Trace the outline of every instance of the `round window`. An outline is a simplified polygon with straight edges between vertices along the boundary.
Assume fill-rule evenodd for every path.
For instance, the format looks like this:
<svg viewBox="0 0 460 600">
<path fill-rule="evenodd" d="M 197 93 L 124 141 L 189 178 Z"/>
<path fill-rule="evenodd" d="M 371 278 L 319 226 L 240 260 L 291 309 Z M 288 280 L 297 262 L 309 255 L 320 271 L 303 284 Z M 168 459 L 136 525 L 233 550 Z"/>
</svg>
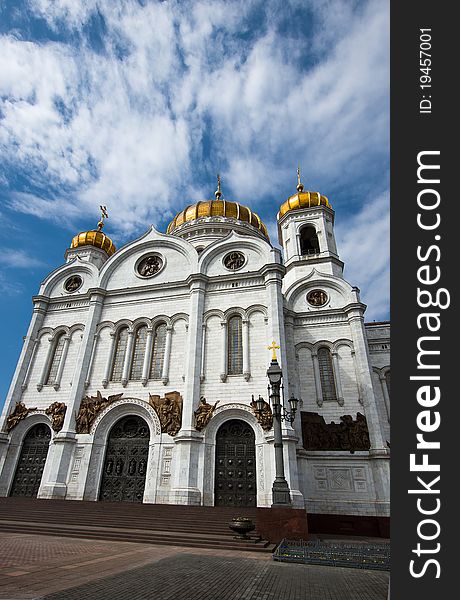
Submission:
<svg viewBox="0 0 460 600">
<path fill-rule="evenodd" d="M 326 292 L 322 290 L 317 289 L 309 291 L 306 297 L 307 301 L 310 305 L 318 307 L 319 306 L 323 306 L 327 303 L 328 299 Z"/>
<path fill-rule="evenodd" d="M 83 282 L 82 278 L 78 275 L 75 275 L 70 277 L 65 281 L 64 285 L 64 289 L 69 293 L 70 293 L 74 292 L 80 288 Z"/>
<path fill-rule="evenodd" d="M 148 278 L 154 276 L 160 271 L 163 266 L 163 260 L 159 256 L 155 255 L 150 255 L 141 259 L 137 265 L 137 273 L 142 277 Z"/>
<path fill-rule="evenodd" d="M 226 268 L 230 270 L 237 270 L 241 268 L 245 263 L 245 257 L 242 253 L 237 251 L 233 251 L 226 255 L 223 260 L 223 263 Z"/>
</svg>

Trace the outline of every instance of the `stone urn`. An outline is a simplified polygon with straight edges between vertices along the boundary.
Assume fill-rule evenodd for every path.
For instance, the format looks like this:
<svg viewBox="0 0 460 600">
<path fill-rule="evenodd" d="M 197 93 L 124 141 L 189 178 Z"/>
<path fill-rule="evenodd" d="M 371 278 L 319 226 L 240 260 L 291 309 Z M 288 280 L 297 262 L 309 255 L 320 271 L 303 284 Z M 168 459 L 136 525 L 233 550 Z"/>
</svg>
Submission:
<svg viewBox="0 0 460 600">
<path fill-rule="evenodd" d="M 229 524 L 229 528 L 236 534 L 235 539 L 245 540 L 249 540 L 250 538 L 247 534 L 255 529 L 255 525 L 250 518 L 244 517 L 235 517 Z"/>
</svg>

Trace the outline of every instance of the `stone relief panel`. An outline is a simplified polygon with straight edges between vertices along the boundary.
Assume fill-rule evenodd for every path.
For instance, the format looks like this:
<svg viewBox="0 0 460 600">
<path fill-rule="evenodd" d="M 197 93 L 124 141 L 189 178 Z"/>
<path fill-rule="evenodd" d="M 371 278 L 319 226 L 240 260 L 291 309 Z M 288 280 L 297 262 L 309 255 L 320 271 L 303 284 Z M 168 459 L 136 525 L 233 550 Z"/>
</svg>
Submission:
<svg viewBox="0 0 460 600">
<path fill-rule="evenodd" d="M 367 475 L 367 470 L 365 466 L 350 467 L 334 466 L 329 467 L 314 465 L 312 471 L 313 471 L 314 485 L 315 489 L 319 491 L 326 491 L 328 490 L 341 493 L 352 492 L 368 492 Z"/>
</svg>

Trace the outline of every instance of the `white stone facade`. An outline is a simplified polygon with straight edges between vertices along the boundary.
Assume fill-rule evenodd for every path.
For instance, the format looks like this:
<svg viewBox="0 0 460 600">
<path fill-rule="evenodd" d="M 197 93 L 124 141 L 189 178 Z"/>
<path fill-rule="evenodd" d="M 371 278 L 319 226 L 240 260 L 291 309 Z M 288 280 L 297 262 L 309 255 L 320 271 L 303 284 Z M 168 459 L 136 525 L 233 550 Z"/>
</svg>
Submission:
<svg viewBox="0 0 460 600">
<path fill-rule="evenodd" d="M 172 234 L 161 234 L 153 228 L 109 257 L 102 250 L 89 246 L 66 251 L 66 263 L 52 272 L 44 281 L 35 299 L 33 316 L 4 407 L 0 425 L 0 495 L 10 494 L 23 441 L 31 426 L 51 421 L 45 410 L 54 402 L 63 402 L 67 408 L 62 429 L 52 435 L 38 497 L 98 500 L 109 430 L 121 417 L 131 414 L 143 418 L 149 427 L 149 450 L 144 502 L 214 505 L 215 450 L 218 428 L 231 418 L 246 422 L 254 430 L 258 506 L 270 506 L 274 469 L 273 431 L 263 431 L 250 407 L 251 397 L 266 396 L 270 352 L 267 347 L 274 339 L 280 346 L 278 359 L 283 372 L 285 399 L 293 394 L 302 401 L 292 427 L 282 422 L 286 474 L 294 507 L 305 507 L 309 513 L 389 516 L 389 323 L 364 323 L 365 306 L 360 302 L 359 291 L 344 280 L 333 233 L 334 212 L 325 206 L 290 211 L 278 221 L 284 256 L 250 225 L 222 217 L 210 217 L 185 224 Z M 369 451 L 306 451 L 302 446 L 301 411 L 317 412 L 329 423 L 360 412 L 366 415 L 371 447 Z M 183 398 L 182 427 L 175 437 L 162 432 L 158 416 L 148 402 L 150 393 L 160 395 L 177 390 Z M 123 393 L 122 397 L 98 415 L 88 434 L 76 434 L 75 420 L 83 396 L 95 396 L 99 390 L 104 397 Z M 237 314 L 242 320 L 242 373 L 229 374 L 228 321 Z M 319 348 L 330 350 L 336 394 L 333 400 L 324 397 L 318 363 Z M 147 344 L 142 360 L 142 376 L 136 380 L 129 378 L 137 328 L 141 325 L 147 326 Z M 161 374 L 151 377 L 152 340 L 159 323 L 167 326 Z M 128 339 L 120 381 L 111 380 L 117 336 L 121 327 L 128 327 Z M 200 432 L 194 428 L 194 413 L 202 396 L 217 407 L 208 425 Z M 314 226 L 320 243 L 318 253 L 302 255 L 299 234 L 306 224 Z M 136 269 L 143 256 L 161 256 L 162 268 L 151 278 L 140 276 Z M 6 421 L 18 401 L 35 410 L 7 433 Z M 244 254 L 245 264 L 235 272 L 226 268 L 222 260 L 232 250 Z M 46 383 L 60 334 L 64 341 L 52 384 Z M 319 288 L 328 298 L 323 306 L 313 306 L 306 301 L 307 292 Z M 71 275 L 79 275 L 83 282 L 79 289 L 69 294 L 63 286 Z"/>
</svg>

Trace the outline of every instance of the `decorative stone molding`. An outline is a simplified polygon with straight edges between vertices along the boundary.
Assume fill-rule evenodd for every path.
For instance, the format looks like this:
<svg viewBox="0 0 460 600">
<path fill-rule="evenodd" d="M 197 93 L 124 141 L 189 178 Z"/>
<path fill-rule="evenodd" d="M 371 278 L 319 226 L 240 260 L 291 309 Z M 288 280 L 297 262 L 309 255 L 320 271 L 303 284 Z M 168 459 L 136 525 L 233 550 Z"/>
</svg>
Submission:
<svg viewBox="0 0 460 600">
<path fill-rule="evenodd" d="M 113 402 L 99 413 L 92 425 L 89 433 L 94 435 L 97 432 L 102 441 L 107 433 L 106 429 L 110 427 L 112 423 L 107 423 L 106 426 L 101 429 L 102 425 L 101 422 L 106 423 L 106 416 L 123 406 L 135 408 L 133 412 L 138 415 L 148 419 L 153 425 L 153 432 L 157 435 L 161 435 L 161 425 L 156 411 L 145 401 L 135 398 L 122 398 Z M 144 410 L 148 414 L 143 414 Z"/>
</svg>

